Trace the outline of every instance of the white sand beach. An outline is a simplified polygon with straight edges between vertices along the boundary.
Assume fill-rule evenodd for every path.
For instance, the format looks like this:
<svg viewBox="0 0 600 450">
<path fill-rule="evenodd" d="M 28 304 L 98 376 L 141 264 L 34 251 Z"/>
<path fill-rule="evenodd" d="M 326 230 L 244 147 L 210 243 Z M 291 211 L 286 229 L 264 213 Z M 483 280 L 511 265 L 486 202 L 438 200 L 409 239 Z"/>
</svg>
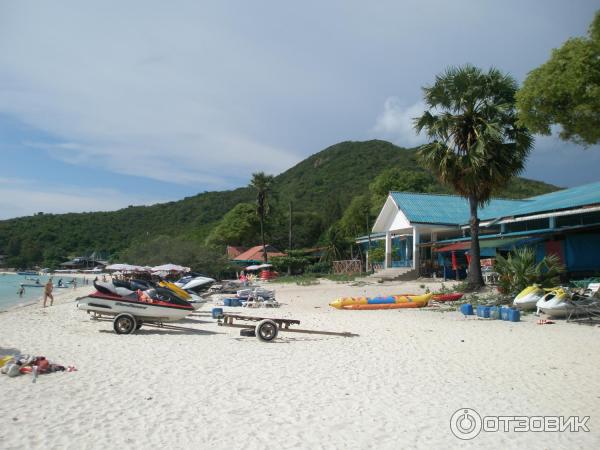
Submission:
<svg viewBox="0 0 600 450">
<path fill-rule="evenodd" d="M 218 327 L 210 315 L 210 304 L 179 324 L 188 330 L 170 330 L 146 327 L 132 335 L 116 335 L 110 322 L 90 321 L 86 313 L 75 308 L 74 298 L 91 290 L 88 286 L 62 293 L 53 307 L 27 306 L 0 314 L 0 350 L 9 348 L 44 356 L 60 364 L 77 366 L 78 371 L 41 375 L 34 385 L 30 374 L 14 378 L 0 376 L 0 446 L 4 449 L 41 448 L 60 449 L 101 448 L 375 448 L 382 449 L 415 448 L 596 448 L 600 447 L 600 328 L 560 322 L 540 327 L 532 314 L 519 323 L 464 318 L 460 313 L 429 310 L 341 311 L 330 308 L 327 303 L 340 296 L 421 292 L 420 282 L 359 286 L 324 281 L 312 286 L 272 284 L 282 305 L 279 309 L 234 309 L 240 313 L 301 319 L 303 328 L 358 333 L 358 338 L 285 333 L 270 344 L 239 336 L 239 329 Z M 471 441 L 460 441 L 450 431 L 450 418 L 459 408 L 474 408 L 482 416 L 590 416 L 588 433 L 483 432 Z M 432 291 L 440 284 L 427 283 Z"/>
</svg>

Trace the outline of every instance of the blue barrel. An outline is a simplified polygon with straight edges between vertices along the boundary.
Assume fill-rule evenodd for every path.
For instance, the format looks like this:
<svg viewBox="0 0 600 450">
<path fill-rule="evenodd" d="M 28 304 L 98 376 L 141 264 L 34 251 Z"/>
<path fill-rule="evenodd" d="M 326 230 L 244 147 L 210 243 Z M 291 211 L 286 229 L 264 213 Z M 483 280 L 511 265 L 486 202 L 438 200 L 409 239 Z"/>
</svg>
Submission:
<svg viewBox="0 0 600 450">
<path fill-rule="evenodd" d="M 501 320 L 508 321 L 509 319 L 509 314 L 510 308 L 504 307 L 502 307 L 501 310 Z"/>
<path fill-rule="evenodd" d="M 488 306 L 484 306 L 482 309 L 482 317 L 485 318 L 490 318 L 491 309 L 492 308 Z"/>
<path fill-rule="evenodd" d="M 461 313 L 465 315 L 473 315 L 473 306 L 470 304 L 462 304 L 460 308 Z"/>
<path fill-rule="evenodd" d="M 213 308 L 212 311 L 212 317 L 213 319 L 217 319 L 223 315 L 223 309 L 221 308 Z"/>
<path fill-rule="evenodd" d="M 232 299 L 230 298 L 227 298 L 223 299 L 223 305 L 226 306 L 233 306 L 231 305 Z"/>
<path fill-rule="evenodd" d="M 475 311 L 476 316 L 479 317 L 483 317 L 483 307 L 481 305 L 477 305 Z"/>
<path fill-rule="evenodd" d="M 492 319 L 497 320 L 501 319 L 501 308 L 496 306 L 494 306 L 490 308 L 490 310 L 489 317 Z"/>
<path fill-rule="evenodd" d="M 232 297 L 230 306 L 235 307 L 241 307 L 242 305 L 242 303 L 240 299 L 236 298 L 233 298 Z"/>
<path fill-rule="evenodd" d="M 508 320 L 512 322 L 519 322 L 520 320 L 520 311 L 516 309 L 510 309 L 508 315 Z"/>
</svg>

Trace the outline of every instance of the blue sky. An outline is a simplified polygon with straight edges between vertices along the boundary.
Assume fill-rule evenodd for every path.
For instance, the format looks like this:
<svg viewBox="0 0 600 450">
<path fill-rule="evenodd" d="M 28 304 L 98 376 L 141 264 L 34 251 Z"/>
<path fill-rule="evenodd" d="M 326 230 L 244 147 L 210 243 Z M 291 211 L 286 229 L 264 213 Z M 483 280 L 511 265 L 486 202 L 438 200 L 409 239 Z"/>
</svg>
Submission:
<svg viewBox="0 0 600 450">
<path fill-rule="evenodd" d="M 386 139 L 405 147 L 422 143 L 410 127 L 410 119 L 422 112 L 421 89 L 448 65 L 470 63 L 486 68 L 492 65 L 511 73 L 520 81 L 569 37 L 585 34 L 597 6 L 591 1 L 473 1 L 415 0 L 278 2 L 274 1 L 88 1 L 35 2 L 23 0 L 0 3 L 0 218 L 43 212 L 104 210 L 177 199 L 207 190 L 226 189 L 246 185 L 253 171 L 280 173 L 309 155 L 342 140 Z M 600 148 L 583 149 L 552 137 L 539 138 L 524 175 L 567 187 L 599 180 Z"/>
</svg>

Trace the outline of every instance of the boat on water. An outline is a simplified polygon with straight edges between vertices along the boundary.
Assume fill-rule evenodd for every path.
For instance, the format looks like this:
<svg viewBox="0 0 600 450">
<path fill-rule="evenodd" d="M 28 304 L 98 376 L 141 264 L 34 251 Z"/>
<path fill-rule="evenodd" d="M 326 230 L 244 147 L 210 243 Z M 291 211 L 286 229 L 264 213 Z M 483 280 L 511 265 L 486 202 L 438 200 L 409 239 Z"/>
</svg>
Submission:
<svg viewBox="0 0 600 450">
<path fill-rule="evenodd" d="M 572 315 L 595 313 L 600 315 L 600 302 L 597 298 L 575 294 L 573 294 L 564 288 L 555 288 L 543 296 L 536 304 L 538 313 L 543 313 L 549 316 L 557 318 L 563 318 Z"/>
<path fill-rule="evenodd" d="M 513 306 L 519 309 L 524 310 L 531 310 L 535 309 L 538 302 L 546 293 L 546 291 L 540 287 L 536 285 L 531 285 L 522 290 L 513 300 Z"/>
<path fill-rule="evenodd" d="M 429 294 L 415 295 L 409 294 L 388 296 L 368 297 L 346 297 L 335 300 L 329 305 L 337 309 L 365 310 L 386 309 L 416 308 L 426 306 L 433 296 L 430 292 Z"/>
<path fill-rule="evenodd" d="M 19 275 L 33 276 L 38 275 L 38 272 L 36 271 L 20 271 L 22 272 L 17 272 L 18 276 Z"/>
<path fill-rule="evenodd" d="M 86 296 L 78 298 L 77 308 L 94 314 L 114 316 L 114 329 L 119 334 L 128 334 L 140 328 L 144 322 L 170 322 L 179 320 L 194 312 L 194 307 L 188 302 L 182 299 L 168 289 L 160 287 L 134 291 L 127 288 L 108 283 L 94 282 L 96 291 Z"/>
</svg>

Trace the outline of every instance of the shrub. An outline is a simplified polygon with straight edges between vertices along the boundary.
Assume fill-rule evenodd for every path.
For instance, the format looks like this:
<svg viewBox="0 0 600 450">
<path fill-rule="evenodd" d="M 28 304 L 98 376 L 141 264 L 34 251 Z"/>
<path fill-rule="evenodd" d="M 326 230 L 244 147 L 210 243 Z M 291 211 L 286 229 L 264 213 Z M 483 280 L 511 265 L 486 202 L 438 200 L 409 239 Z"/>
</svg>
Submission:
<svg viewBox="0 0 600 450">
<path fill-rule="evenodd" d="M 330 273 L 331 269 L 331 263 L 329 262 L 324 261 L 322 262 L 317 262 L 311 265 L 309 265 L 305 268 L 306 273 L 311 273 L 315 274 L 320 273 L 326 274 L 324 273 Z"/>
<path fill-rule="evenodd" d="M 534 249 L 529 247 L 523 247 L 511 251 L 507 257 L 497 256 L 496 260 L 495 269 L 499 276 L 499 287 L 502 293 L 514 295 L 528 286 L 535 284 L 545 287 L 556 285 L 559 281 L 559 275 L 564 269 L 559 259 L 556 255 L 547 255 L 540 261 L 536 263 L 536 254 Z"/>
</svg>

